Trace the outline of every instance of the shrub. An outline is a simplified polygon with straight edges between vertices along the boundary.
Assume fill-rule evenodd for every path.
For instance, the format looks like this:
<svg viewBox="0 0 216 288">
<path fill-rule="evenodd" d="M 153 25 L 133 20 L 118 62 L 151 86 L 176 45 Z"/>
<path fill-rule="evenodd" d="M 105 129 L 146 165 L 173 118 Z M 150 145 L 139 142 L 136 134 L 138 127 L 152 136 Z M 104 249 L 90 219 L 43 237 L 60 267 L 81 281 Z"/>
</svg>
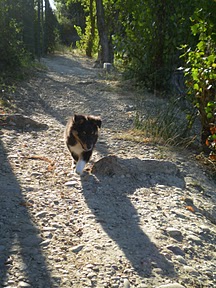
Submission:
<svg viewBox="0 0 216 288">
<path fill-rule="evenodd" d="M 191 20 L 193 24 L 191 27 L 192 32 L 194 36 L 198 37 L 198 41 L 194 50 L 186 44 L 182 48 L 186 50 L 181 57 L 185 57 L 185 63 L 184 72 L 186 79 L 186 83 L 188 90 L 188 98 L 196 107 L 199 113 L 201 125 L 201 142 L 203 149 L 216 157 L 216 86 L 215 88 L 216 80 L 216 47 L 214 25 L 208 19 L 207 15 L 203 15 L 201 10 L 195 12 L 194 16 Z"/>
</svg>

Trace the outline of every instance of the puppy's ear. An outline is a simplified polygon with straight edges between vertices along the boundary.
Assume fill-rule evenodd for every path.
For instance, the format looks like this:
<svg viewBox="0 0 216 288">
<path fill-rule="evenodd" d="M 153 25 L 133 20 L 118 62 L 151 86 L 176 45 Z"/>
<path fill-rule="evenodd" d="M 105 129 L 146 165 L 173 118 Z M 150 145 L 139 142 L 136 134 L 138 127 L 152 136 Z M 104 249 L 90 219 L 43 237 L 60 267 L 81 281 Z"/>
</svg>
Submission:
<svg viewBox="0 0 216 288">
<path fill-rule="evenodd" d="M 86 117 L 83 115 L 81 115 L 75 114 L 73 118 L 73 123 L 80 124 L 82 124 L 85 120 L 86 122 Z"/>
<path fill-rule="evenodd" d="M 92 115 L 88 116 L 88 119 L 94 123 L 95 123 L 98 128 L 101 128 L 102 122 L 101 118 L 99 117 L 101 116 L 90 116 Z"/>
</svg>

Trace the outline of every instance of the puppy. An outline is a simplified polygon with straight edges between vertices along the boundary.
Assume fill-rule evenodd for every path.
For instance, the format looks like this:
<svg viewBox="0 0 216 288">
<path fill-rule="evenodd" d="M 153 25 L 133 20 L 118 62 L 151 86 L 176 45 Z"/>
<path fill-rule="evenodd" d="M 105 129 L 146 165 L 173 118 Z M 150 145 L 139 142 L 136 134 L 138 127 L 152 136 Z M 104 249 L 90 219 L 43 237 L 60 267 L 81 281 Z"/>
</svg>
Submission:
<svg viewBox="0 0 216 288">
<path fill-rule="evenodd" d="M 81 175 L 87 162 L 89 161 L 98 138 L 98 128 L 102 128 L 101 127 L 102 122 L 100 116 L 84 115 L 75 115 L 70 118 L 66 126 L 65 133 L 65 138 L 66 144 L 76 164 L 76 173 Z"/>
</svg>

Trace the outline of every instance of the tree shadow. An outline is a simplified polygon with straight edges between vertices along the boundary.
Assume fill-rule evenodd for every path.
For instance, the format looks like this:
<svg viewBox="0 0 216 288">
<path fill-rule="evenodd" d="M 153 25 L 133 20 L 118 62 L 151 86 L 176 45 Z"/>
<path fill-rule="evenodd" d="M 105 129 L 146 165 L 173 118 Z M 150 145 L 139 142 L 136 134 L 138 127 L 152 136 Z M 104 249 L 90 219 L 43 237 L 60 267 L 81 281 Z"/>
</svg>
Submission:
<svg viewBox="0 0 216 288">
<path fill-rule="evenodd" d="M 160 165 L 160 161 L 151 160 L 153 165 L 150 165 L 149 160 L 129 159 L 120 159 L 114 156 L 106 157 L 108 161 L 101 161 L 103 158 L 97 162 L 92 172 L 93 174 L 86 178 L 84 176 L 82 179 L 83 192 L 88 206 L 95 215 L 97 220 L 102 226 L 104 230 L 111 239 L 115 241 L 118 246 L 123 252 L 137 273 L 143 277 L 151 277 L 153 268 L 159 268 L 163 275 L 174 277 L 176 273 L 172 264 L 161 254 L 156 246 L 147 235 L 140 225 L 140 216 L 127 195 L 132 194 L 139 188 L 146 187 L 151 187 L 157 184 L 172 186 L 175 182 L 179 188 L 185 185 L 184 180 L 182 179 L 173 163 L 164 161 L 164 173 L 158 174 L 159 169 L 154 173 L 152 169 Z M 111 158 L 116 160 L 112 166 L 109 162 Z M 149 197 L 149 207 L 151 207 L 151 200 Z M 161 160 L 161 165 L 160 169 L 163 169 L 163 164 Z M 148 171 L 148 166 L 153 167 Z M 178 178 L 176 182 L 173 177 Z M 116 186 L 112 185 L 114 181 Z"/>
<path fill-rule="evenodd" d="M 21 188 L 13 172 L 7 157 L 7 153 L 1 141 L 0 142 L 0 184 L 1 182 L 0 191 L 0 271 L 0 286 L 3 287 L 10 278 L 10 273 L 14 273 L 14 271 L 21 272 L 17 274 L 24 276 L 23 279 L 33 287 L 37 288 L 48 287 L 46 288 L 52 287 L 51 277 L 47 267 L 46 261 L 40 246 L 42 240 L 39 235 L 39 232 L 32 221 L 24 198 L 22 194 Z M 18 258 L 23 264 L 16 263 Z M 17 280 L 14 274 L 12 278 Z"/>
<path fill-rule="evenodd" d="M 62 55 L 55 55 L 44 59 L 44 63 L 48 66 L 48 70 L 39 71 L 37 81 L 33 80 L 22 84 L 22 89 L 18 89 L 15 93 L 14 99 L 18 109 L 28 116 L 37 113 L 38 111 L 51 116 L 64 126 L 68 118 L 75 113 L 82 114 L 100 114 L 103 121 L 103 127 L 108 126 L 112 127 L 114 123 L 110 124 L 110 118 L 119 119 L 121 113 L 119 113 L 118 109 L 115 98 L 110 97 L 113 93 L 110 89 L 110 85 L 105 81 L 101 81 L 97 79 L 104 79 L 97 74 L 103 71 L 90 67 L 90 65 L 82 62 L 74 56 L 74 60 Z M 56 105 L 62 101 L 65 105 Z M 94 96 L 97 103 L 97 106 L 93 100 L 92 100 Z"/>
</svg>

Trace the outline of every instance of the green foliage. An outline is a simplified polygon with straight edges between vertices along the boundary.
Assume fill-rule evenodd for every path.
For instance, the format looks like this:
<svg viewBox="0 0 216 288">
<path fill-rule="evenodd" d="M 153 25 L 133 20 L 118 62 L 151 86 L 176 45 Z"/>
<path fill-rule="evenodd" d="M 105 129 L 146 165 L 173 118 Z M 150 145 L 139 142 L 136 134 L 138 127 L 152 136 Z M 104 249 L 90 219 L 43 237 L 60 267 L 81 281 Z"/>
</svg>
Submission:
<svg viewBox="0 0 216 288">
<path fill-rule="evenodd" d="M 165 90 L 171 74 L 179 64 L 177 47 L 186 39 L 190 38 L 189 16 L 193 13 L 195 4 L 191 1 L 184 0 L 176 2 L 171 1 L 139 0 L 135 3 L 132 1 L 117 1 L 117 8 L 119 10 L 117 30 L 113 36 L 116 55 L 125 60 L 125 67 L 128 72 L 129 77 L 135 77 L 138 81 L 142 83 L 151 90 Z"/>
<path fill-rule="evenodd" d="M 21 41 L 19 40 L 20 30 L 19 26 L 17 24 L 14 19 L 10 19 L 7 26 L 5 24 L 4 26 L 4 21 L 0 21 L 0 36 L 1 40 L 0 45 L 0 53 L 1 57 L 0 61 L 1 71 L 5 71 L 6 72 L 7 70 L 17 66 L 17 64 L 20 65 L 20 57 L 23 53 L 23 46 Z"/>
<path fill-rule="evenodd" d="M 85 25 L 84 27 L 75 24 L 74 26 L 78 35 L 80 39 L 80 40 L 76 42 L 76 47 L 85 52 L 87 56 L 91 57 L 98 52 L 99 43 L 99 39 L 98 32 L 96 28 L 96 4 L 94 0 L 86 0 L 84 1 L 80 1 L 81 6 L 83 10 L 85 17 Z M 73 6 L 77 2 L 73 0 L 69 0 L 67 1 L 68 5 L 74 3 Z"/>
<path fill-rule="evenodd" d="M 10 88 L 10 82 L 13 78 L 20 79 L 25 75 L 25 71 L 31 67 L 38 47 L 40 53 L 37 54 L 41 56 L 41 52 L 48 52 L 53 51 L 56 39 L 56 33 L 57 21 L 49 5 L 48 0 L 44 1 L 20 0 L 15 1 L 5 0 L 0 0 L 0 76 L 0 88 L 5 91 L 5 84 Z M 38 6 L 34 5 L 34 1 L 36 4 L 44 2 L 46 4 L 46 8 L 42 14 L 42 9 L 44 10 L 44 6 L 40 4 L 40 13 L 38 13 Z M 40 15 L 40 22 L 38 16 L 38 15 Z"/>
<path fill-rule="evenodd" d="M 99 35 L 97 26 L 98 22 L 96 20 L 96 0 L 57 0 L 58 4 L 57 8 L 59 12 L 59 16 L 61 20 L 66 17 L 72 24 L 80 38 L 80 41 L 77 41 L 76 46 L 83 51 L 85 51 L 86 55 L 90 57 L 94 56 L 97 53 L 101 53 L 100 48 L 101 44 L 99 40 Z M 116 10 L 116 2 L 120 2 L 120 0 L 103 0 L 103 5 L 105 12 L 105 19 L 104 19 L 106 31 L 108 34 L 109 47 L 111 52 L 110 59 L 112 63 L 113 60 L 113 56 L 112 37 L 114 34 L 118 24 L 116 21 L 116 15 L 119 13 Z M 79 8 L 77 14 L 79 14 L 79 18 L 75 17 L 73 12 L 78 6 Z M 84 18 L 84 24 L 82 19 Z"/>
<path fill-rule="evenodd" d="M 76 42 L 76 47 L 82 51 L 85 52 L 87 56 L 91 57 L 95 54 L 97 53 L 99 45 L 99 39 L 98 32 L 95 28 L 93 33 L 91 32 L 92 28 L 90 16 L 87 16 L 86 19 L 86 25 L 84 33 L 83 32 L 81 27 L 76 25 L 74 25 L 74 27 L 80 39 L 80 40 Z"/>
<path fill-rule="evenodd" d="M 60 25 L 60 37 L 62 44 L 63 44 L 69 47 L 75 47 L 79 40 L 80 40 L 80 36 L 84 37 L 83 36 L 86 24 L 85 23 L 85 16 L 84 5 L 86 1 L 72 0 L 57 0 L 56 7 L 57 9 L 55 14 L 57 15 L 58 21 Z M 80 28 L 79 34 L 78 36 L 77 30 L 79 26 Z"/>
<path fill-rule="evenodd" d="M 134 78 L 151 90 L 162 91 L 170 89 L 170 80 L 173 73 L 183 62 L 179 57 L 179 52 L 178 48 L 186 41 L 193 49 L 196 44 L 196 39 L 191 35 L 190 26 L 190 16 L 194 14 L 195 9 L 205 7 L 208 11 L 212 12 L 210 3 L 214 0 L 202 0 L 198 1 L 186 0 L 175 1 L 171 0 L 164 1 L 148 0 L 139 0 L 135 1 L 131 0 L 103 0 L 103 5 L 105 12 L 105 23 L 111 49 L 115 54 L 115 63 L 121 63 L 127 78 Z M 81 38 L 79 45 L 86 53 L 89 56 L 99 51 L 97 28 L 95 24 L 95 0 L 55 0 L 61 8 L 59 15 L 61 19 L 65 17 L 74 25 L 81 28 L 82 33 L 78 32 Z M 73 11 L 76 10 L 79 17 L 75 17 Z M 80 13 L 81 8 L 83 13 L 85 14 Z M 82 19 L 84 14 L 84 23 Z"/>
<path fill-rule="evenodd" d="M 190 100 L 197 108 L 199 112 L 202 128 L 201 142 L 203 146 L 206 145 L 212 150 L 212 153 L 216 153 L 216 43 L 215 41 L 216 37 L 215 30 L 215 24 L 211 22 L 211 19 L 205 11 L 201 10 L 196 10 L 193 17 L 191 19 L 192 23 L 191 30 L 194 36 L 199 38 L 194 50 L 188 45 L 184 45 L 182 48 L 186 51 L 181 57 L 185 57 L 186 67 L 183 69 L 186 77 L 186 84 L 188 88 L 188 95 Z"/>
<path fill-rule="evenodd" d="M 18 21 L 18 13 L 17 18 L 15 17 L 18 8 L 20 8 L 19 2 L 13 5 L 8 1 L 0 1 L 1 6 L 0 7 L 0 62 L 0 97 L 3 102 L 8 102 L 4 99 L 4 95 L 8 92 L 10 93 L 14 90 L 13 79 L 22 78 L 23 74 L 21 71 L 22 67 L 27 65 L 29 61 L 29 53 L 26 52 L 23 40 L 23 27 L 21 21 Z"/>
<path fill-rule="evenodd" d="M 45 49 L 44 53 L 46 54 L 49 53 L 53 53 L 55 49 L 56 45 L 56 43 L 59 43 L 60 41 L 60 36 L 59 29 L 60 31 L 60 26 L 57 20 L 57 18 L 49 5 L 48 6 L 47 8 L 45 20 L 42 27 L 41 28 L 42 32 L 44 29 L 44 35 L 42 35 L 44 38 L 44 43 Z"/>
</svg>

